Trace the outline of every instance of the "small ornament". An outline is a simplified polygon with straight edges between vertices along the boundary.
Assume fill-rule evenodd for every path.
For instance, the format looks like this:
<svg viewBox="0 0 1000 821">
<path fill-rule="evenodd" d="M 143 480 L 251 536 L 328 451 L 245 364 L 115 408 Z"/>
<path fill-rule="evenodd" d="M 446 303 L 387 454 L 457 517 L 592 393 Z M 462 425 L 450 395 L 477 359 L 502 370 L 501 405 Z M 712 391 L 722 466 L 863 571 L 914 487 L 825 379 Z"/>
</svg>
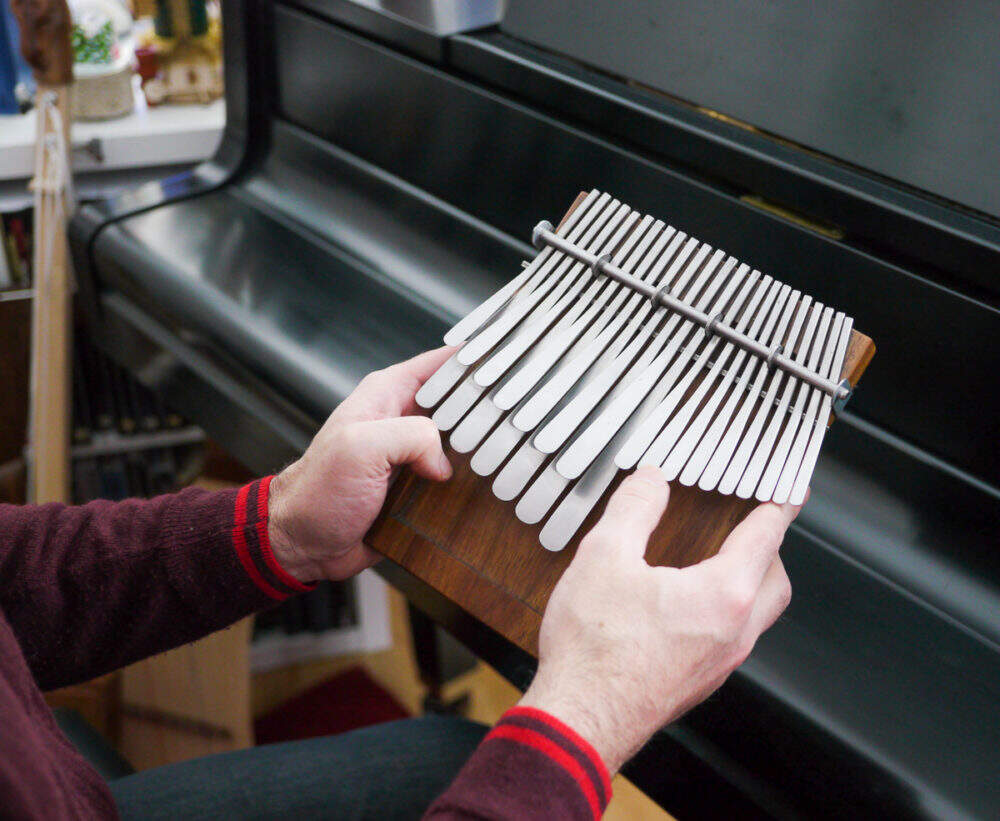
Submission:
<svg viewBox="0 0 1000 821">
<path fill-rule="evenodd" d="M 185 103 L 207 103 L 221 96 L 223 92 L 223 81 L 221 51 L 221 31 L 216 6 L 207 11 L 203 0 L 158 0 L 155 34 L 142 41 L 136 51 L 139 75 L 142 79 L 142 88 L 148 105 L 155 106 L 166 102 Z"/>
<path fill-rule="evenodd" d="M 74 82 L 71 88 L 71 112 L 74 119 L 87 120 L 105 119 L 122 116 L 131 112 L 134 106 L 134 96 L 132 82 L 131 48 L 119 42 L 117 30 L 122 24 L 111 14 L 120 10 L 106 0 L 78 0 L 72 4 L 73 22 L 70 38 L 74 61 L 73 68 Z"/>
<path fill-rule="evenodd" d="M 71 43 L 75 63 L 90 64 L 110 64 L 114 58 L 116 49 L 116 37 L 110 18 L 99 13 L 87 13 L 82 20 L 74 23 L 71 29 Z"/>
</svg>

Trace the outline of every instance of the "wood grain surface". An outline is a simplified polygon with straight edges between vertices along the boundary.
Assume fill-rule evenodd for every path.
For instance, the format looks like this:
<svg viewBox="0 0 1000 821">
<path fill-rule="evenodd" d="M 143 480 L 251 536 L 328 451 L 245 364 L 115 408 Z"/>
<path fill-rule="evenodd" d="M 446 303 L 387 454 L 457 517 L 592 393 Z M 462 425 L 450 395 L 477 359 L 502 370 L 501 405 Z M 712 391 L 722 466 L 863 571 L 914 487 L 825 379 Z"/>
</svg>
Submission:
<svg viewBox="0 0 1000 821">
<path fill-rule="evenodd" d="M 470 470 L 469 455 L 447 449 L 455 473 L 447 483 L 432 483 L 406 471 L 395 483 L 381 515 L 367 535 L 367 543 L 446 596 L 475 617 L 536 657 L 537 639 L 542 614 L 553 587 L 572 558 L 580 539 L 598 519 L 605 505 L 599 503 L 567 547 L 560 552 L 549 552 L 538 543 L 540 525 L 527 525 L 516 519 L 513 502 L 499 501 L 490 490 L 493 477 L 481 477 Z M 757 502 L 673 483 L 668 511 L 651 538 L 646 557 L 651 564 L 680 567 L 691 565 L 715 553 L 729 532 L 756 506 Z M 874 354 L 874 345 L 869 337 L 853 331 L 841 377 L 855 385 Z M 606 500 L 626 474 L 622 471 L 602 499 Z M 567 217 L 584 198 L 582 193 L 567 213 Z"/>
</svg>

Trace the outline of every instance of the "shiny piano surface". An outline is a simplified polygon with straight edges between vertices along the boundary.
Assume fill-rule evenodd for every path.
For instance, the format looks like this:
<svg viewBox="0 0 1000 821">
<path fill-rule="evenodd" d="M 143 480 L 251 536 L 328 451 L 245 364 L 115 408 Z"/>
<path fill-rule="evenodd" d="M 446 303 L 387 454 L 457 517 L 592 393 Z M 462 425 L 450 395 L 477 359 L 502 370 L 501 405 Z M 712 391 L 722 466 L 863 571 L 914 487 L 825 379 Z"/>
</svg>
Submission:
<svg viewBox="0 0 1000 821">
<path fill-rule="evenodd" d="M 863 170 L 844 142 L 842 163 L 680 102 L 680 75 L 641 65 L 641 84 L 623 80 L 612 62 L 588 58 L 586 48 L 626 47 L 639 35 L 620 23 L 575 54 L 548 29 L 562 4 L 552 4 L 548 22 L 513 0 L 504 19 L 481 3 L 443 17 L 408 14 L 414 4 L 385 2 L 224 0 L 228 124 L 217 156 L 194 171 L 82 210 L 70 226 L 81 300 L 104 346 L 144 380 L 170 392 L 178 406 L 256 470 L 272 472 L 297 453 L 327 413 L 366 372 L 436 344 L 450 323 L 488 295 L 530 255 L 530 226 L 559 212 L 581 187 L 622 190 L 636 207 L 670 215 L 688 231 L 854 315 L 880 344 L 877 361 L 829 437 L 814 478 L 813 497 L 782 548 L 795 593 L 790 609 L 718 695 L 654 738 L 625 771 L 643 789 L 679 817 L 834 815 L 849 812 L 907 817 L 995 816 L 1000 800 L 995 751 L 1000 748 L 1000 446 L 1000 346 L 1000 227 L 982 187 L 958 192 L 900 174 L 901 183 Z M 532 660 L 403 571 L 385 562 L 382 572 L 423 608 L 518 685 L 530 679 Z M 863 49 L 840 72 L 900 72 L 907 58 L 889 49 L 877 66 L 866 66 Z M 878 139 L 899 141 L 902 150 L 928 131 L 886 124 Z M 669 23 L 669 5 L 638 4 L 651 23 Z M 803 213 L 806 222 L 760 206 L 763 200 Z M 987 92 L 982 127 L 1000 116 Z M 927 88 L 919 103 L 932 109 L 935 89 Z M 965 164 L 952 184 L 976 177 Z"/>
</svg>

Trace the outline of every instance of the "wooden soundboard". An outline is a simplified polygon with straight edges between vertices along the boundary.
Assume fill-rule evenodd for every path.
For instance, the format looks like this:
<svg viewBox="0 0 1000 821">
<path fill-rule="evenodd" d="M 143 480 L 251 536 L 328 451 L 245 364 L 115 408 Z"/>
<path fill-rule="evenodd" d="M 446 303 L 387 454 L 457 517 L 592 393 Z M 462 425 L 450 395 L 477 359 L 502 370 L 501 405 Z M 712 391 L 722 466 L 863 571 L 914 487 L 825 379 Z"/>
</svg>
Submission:
<svg viewBox="0 0 1000 821">
<path fill-rule="evenodd" d="M 570 544 L 560 552 L 549 552 L 538 543 L 540 525 L 529 526 L 516 519 L 513 503 L 498 500 L 489 489 L 494 477 L 480 477 L 470 469 L 468 455 L 447 450 L 455 472 L 447 483 L 431 483 L 406 470 L 393 485 L 381 515 L 365 538 L 367 543 L 518 646 L 535 656 L 541 619 L 551 591 L 574 554 L 579 539 L 594 525 L 605 505 L 598 505 Z M 754 499 L 747 500 L 673 483 L 668 510 L 650 541 L 646 557 L 651 564 L 680 567 L 692 565 L 714 554 L 732 529 L 758 504 Z M 876 352 L 871 338 L 853 330 L 841 376 L 855 386 Z M 586 196 L 581 194 L 564 217 L 563 223 Z M 624 477 L 623 471 L 606 494 L 605 499 Z"/>
</svg>

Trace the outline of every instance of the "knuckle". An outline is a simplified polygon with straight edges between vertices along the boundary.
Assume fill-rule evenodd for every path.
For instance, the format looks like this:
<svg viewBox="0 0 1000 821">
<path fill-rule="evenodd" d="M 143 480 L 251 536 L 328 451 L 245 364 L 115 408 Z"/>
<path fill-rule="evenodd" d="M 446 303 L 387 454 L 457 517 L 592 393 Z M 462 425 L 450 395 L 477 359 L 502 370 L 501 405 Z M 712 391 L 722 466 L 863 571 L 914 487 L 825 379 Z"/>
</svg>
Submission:
<svg viewBox="0 0 1000 821">
<path fill-rule="evenodd" d="M 618 507 L 622 513 L 626 513 L 630 510 L 648 506 L 655 502 L 655 489 L 646 482 L 639 482 L 629 481 L 620 487 L 617 494 Z"/>
<path fill-rule="evenodd" d="M 376 370 L 370 372 L 364 376 L 359 384 L 359 387 L 371 387 L 378 384 L 381 381 L 384 371 L 380 370 Z"/>
<path fill-rule="evenodd" d="M 722 605 L 723 617 L 728 623 L 741 627 L 749 619 L 755 600 L 755 591 L 750 586 L 743 583 L 729 585 L 724 589 Z"/>
<path fill-rule="evenodd" d="M 760 535 L 760 539 L 766 546 L 777 549 L 783 541 L 787 525 L 785 520 L 779 508 L 772 506 L 768 508 L 769 514 L 761 524 Z"/>
<path fill-rule="evenodd" d="M 776 526 L 770 523 L 761 527 L 757 533 L 753 543 L 755 550 L 762 554 L 770 554 L 777 553 L 783 539 L 783 531 Z"/>
<path fill-rule="evenodd" d="M 750 656 L 755 645 L 755 639 L 752 637 L 745 637 L 734 643 L 731 661 L 731 669 L 735 669 L 742 665 Z"/>
<path fill-rule="evenodd" d="M 440 433 L 437 426 L 431 418 L 424 416 L 409 417 L 415 421 L 413 423 L 419 435 L 429 443 L 436 443 L 440 441 Z"/>
<path fill-rule="evenodd" d="M 327 455 L 337 456 L 356 450 L 363 446 L 366 438 L 357 431 L 357 423 L 349 423 L 349 424 L 336 427 L 322 433 L 322 440 L 318 436 L 316 441 L 319 446 L 318 453 L 320 457 Z"/>
<path fill-rule="evenodd" d="M 779 612 L 782 612 L 790 605 L 792 597 L 792 588 L 790 582 L 786 576 L 779 592 Z"/>
</svg>

